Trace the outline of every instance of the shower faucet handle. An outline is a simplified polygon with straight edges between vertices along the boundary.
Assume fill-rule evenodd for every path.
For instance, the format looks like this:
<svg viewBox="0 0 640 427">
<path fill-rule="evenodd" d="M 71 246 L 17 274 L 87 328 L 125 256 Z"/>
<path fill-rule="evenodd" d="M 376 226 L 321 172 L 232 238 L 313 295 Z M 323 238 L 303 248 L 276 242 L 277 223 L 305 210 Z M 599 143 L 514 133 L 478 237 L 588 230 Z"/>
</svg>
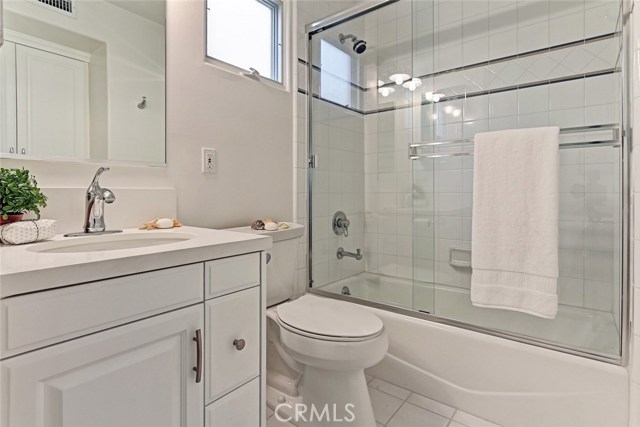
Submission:
<svg viewBox="0 0 640 427">
<path fill-rule="evenodd" d="M 337 211 L 334 215 L 332 222 L 332 229 L 336 235 L 343 235 L 347 238 L 349 234 L 348 229 L 350 225 L 350 221 L 347 219 L 346 214 L 342 211 Z"/>
</svg>

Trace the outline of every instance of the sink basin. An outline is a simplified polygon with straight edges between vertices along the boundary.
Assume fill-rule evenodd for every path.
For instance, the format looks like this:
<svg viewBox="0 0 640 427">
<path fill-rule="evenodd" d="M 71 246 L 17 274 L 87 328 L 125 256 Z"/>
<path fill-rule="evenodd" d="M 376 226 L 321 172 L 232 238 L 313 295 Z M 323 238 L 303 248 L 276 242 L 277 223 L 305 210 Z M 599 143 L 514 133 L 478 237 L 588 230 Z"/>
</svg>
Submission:
<svg viewBox="0 0 640 427">
<path fill-rule="evenodd" d="M 33 252 L 46 253 L 73 253 L 106 251 L 148 247 L 182 242 L 197 237 L 194 234 L 181 232 L 145 232 L 141 233 L 130 233 L 92 236 L 71 238 L 67 240 L 61 240 L 46 242 L 34 245 L 26 250 Z"/>
</svg>

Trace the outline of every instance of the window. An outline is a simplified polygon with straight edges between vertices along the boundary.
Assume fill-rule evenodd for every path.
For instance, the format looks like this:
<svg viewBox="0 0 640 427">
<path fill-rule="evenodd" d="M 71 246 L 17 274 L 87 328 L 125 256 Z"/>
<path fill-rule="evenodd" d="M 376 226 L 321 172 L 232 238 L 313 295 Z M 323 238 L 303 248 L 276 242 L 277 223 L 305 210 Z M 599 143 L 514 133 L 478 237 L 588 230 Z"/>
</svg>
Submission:
<svg viewBox="0 0 640 427">
<path fill-rule="evenodd" d="M 320 96 L 324 99 L 340 105 L 347 106 L 351 105 L 351 90 L 352 66 L 351 57 L 345 52 L 324 40 L 321 40 L 320 53 L 321 72 L 320 79 Z"/>
<path fill-rule="evenodd" d="M 207 0 L 207 56 L 245 70 L 252 68 L 256 69 L 262 76 L 278 82 L 282 82 L 282 31 L 281 27 L 282 3 L 278 0 Z"/>
</svg>

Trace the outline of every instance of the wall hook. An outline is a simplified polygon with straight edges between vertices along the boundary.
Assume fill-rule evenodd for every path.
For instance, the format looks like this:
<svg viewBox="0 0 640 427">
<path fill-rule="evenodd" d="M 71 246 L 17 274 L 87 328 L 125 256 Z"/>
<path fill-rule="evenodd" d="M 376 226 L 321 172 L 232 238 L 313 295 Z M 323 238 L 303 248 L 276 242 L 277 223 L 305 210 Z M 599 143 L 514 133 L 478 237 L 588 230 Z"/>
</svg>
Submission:
<svg viewBox="0 0 640 427">
<path fill-rule="evenodd" d="M 141 102 L 137 104 L 137 107 L 140 109 L 145 109 L 146 107 L 146 98 L 144 95 Z"/>
</svg>

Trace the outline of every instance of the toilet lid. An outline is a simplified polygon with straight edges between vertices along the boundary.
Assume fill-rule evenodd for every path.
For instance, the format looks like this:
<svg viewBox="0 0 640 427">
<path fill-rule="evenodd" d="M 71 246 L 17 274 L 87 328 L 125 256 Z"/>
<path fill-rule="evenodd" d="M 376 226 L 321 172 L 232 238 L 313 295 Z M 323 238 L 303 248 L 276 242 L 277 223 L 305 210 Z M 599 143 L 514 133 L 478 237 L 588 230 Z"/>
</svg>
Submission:
<svg viewBox="0 0 640 427">
<path fill-rule="evenodd" d="M 376 316 L 367 310 L 354 304 L 330 299 L 306 295 L 298 299 L 281 305 L 277 307 L 278 318 L 284 323 L 295 329 L 318 335 L 349 338 L 361 338 L 379 334 L 383 327 L 383 322 Z"/>
</svg>

